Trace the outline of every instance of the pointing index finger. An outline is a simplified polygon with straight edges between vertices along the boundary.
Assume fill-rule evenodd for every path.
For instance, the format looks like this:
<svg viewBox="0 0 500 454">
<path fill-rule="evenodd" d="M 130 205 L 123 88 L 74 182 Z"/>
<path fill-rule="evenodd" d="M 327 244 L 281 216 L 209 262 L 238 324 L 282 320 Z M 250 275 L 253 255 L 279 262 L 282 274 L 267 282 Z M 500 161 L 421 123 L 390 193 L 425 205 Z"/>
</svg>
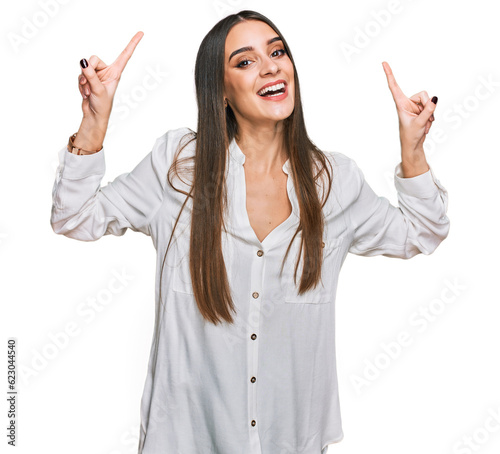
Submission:
<svg viewBox="0 0 500 454">
<path fill-rule="evenodd" d="M 402 91 L 397 83 L 390 67 L 388 63 L 384 61 L 382 63 L 387 79 L 389 88 L 392 94 L 395 101 L 400 100 L 398 99 L 404 98 L 404 95 Z"/>
<path fill-rule="evenodd" d="M 125 67 L 128 61 L 132 55 L 137 45 L 142 38 L 144 34 L 141 30 L 134 35 L 134 36 L 123 51 L 120 54 L 114 62 L 121 73 Z"/>
</svg>

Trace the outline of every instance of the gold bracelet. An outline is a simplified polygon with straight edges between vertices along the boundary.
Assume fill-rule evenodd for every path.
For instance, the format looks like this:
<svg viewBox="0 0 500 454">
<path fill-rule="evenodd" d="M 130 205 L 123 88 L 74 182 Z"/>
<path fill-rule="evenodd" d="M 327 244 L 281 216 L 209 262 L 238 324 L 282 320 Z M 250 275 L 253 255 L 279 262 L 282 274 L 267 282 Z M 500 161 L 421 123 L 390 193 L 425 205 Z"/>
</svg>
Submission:
<svg viewBox="0 0 500 454">
<path fill-rule="evenodd" d="M 84 155 L 93 154 L 102 150 L 103 148 L 102 146 L 101 149 L 96 151 L 92 151 L 84 150 L 81 148 L 76 147 L 73 142 L 76 137 L 77 133 L 74 133 L 74 134 L 70 136 L 67 147 L 68 151 L 73 154 L 80 155 Z"/>
</svg>

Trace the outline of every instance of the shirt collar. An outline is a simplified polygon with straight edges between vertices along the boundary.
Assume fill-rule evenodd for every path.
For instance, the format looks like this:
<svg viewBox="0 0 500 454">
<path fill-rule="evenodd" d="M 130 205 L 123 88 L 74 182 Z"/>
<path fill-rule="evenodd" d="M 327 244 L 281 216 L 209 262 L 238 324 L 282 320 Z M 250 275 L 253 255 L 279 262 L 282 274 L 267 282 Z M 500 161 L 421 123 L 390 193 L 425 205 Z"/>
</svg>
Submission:
<svg viewBox="0 0 500 454">
<path fill-rule="evenodd" d="M 234 137 L 229 146 L 229 150 L 231 158 L 239 165 L 241 166 L 244 164 L 246 157 L 244 153 L 242 152 Z M 283 164 L 282 168 L 285 173 L 289 175 L 290 163 L 288 158 L 284 164 Z"/>
</svg>

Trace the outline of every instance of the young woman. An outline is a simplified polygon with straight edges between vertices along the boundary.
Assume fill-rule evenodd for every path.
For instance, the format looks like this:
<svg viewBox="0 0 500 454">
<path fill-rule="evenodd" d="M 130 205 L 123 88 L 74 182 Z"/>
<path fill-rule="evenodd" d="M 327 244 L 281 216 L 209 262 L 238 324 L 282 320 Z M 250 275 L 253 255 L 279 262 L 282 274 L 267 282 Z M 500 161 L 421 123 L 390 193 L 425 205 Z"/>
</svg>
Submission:
<svg viewBox="0 0 500 454">
<path fill-rule="evenodd" d="M 340 413 L 335 354 L 335 298 L 339 271 L 348 252 L 364 256 L 382 255 L 407 259 L 421 253 L 430 255 L 448 235 L 447 192 L 426 162 L 422 144 L 433 120 L 436 99 L 431 100 L 425 91 L 406 99 L 385 62 L 384 67 L 399 116 L 402 154 L 393 174 L 400 207 L 375 194 L 352 159 L 339 152 L 321 152 L 306 135 L 297 72 L 289 46 L 275 25 L 261 14 L 246 10 L 220 20 L 203 39 L 196 59 L 195 76 L 198 111 L 197 133 L 187 128 L 171 129 L 157 139 L 152 149 L 132 171 L 101 187 L 105 164 L 103 142 L 119 77 L 143 34 L 138 32 L 115 62 L 108 66 L 95 56 L 83 61 L 78 85 L 82 96 L 83 119 L 79 130 L 60 152 L 60 164 L 54 186 L 51 224 L 56 233 L 88 242 L 109 234 L 121 236 L 129 229 L 151 236 L 157 252 L 155 329 L 141 408 L 139 453 L 226 454 L 325 454 L 329 445 L 343 439 Z"/>
</svg>

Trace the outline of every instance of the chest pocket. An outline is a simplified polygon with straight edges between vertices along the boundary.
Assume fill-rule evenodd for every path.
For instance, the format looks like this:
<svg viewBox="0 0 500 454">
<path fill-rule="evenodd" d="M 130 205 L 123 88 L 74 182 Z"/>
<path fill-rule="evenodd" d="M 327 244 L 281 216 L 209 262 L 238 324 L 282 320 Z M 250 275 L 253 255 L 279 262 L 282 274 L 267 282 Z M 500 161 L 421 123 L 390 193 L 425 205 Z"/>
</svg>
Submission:
<svg viewBox="0 0 500 454">
<path fill-rule="evenodd" d="M 173 276 L 172 287 L 173 291 L 187 294 L 194 295 L 191 277 L 189 267 L 189 254 L 191 226 L 190 224 L 179 221 L 175 230 L 171 246 L 174 250 Z M 234 255 L 234 247 L 229 234 L 223 231 L 221 236 L 223 256 L 228 272 L 229 279 L 231 279 L 231 269 L 230 265 Z M 172 221 L 172 229 L 175 222 L 176 221 Z"/>
<path fill-rule="evenodd" d="M 293 278 L 296 257 L 295 255 L 293 263 L 287 260 L 287 265 L 283 271 L 283 277 L 282 281 L 285 286 L 284 292 L 285 296 L 285 303 L 304 303 L 315 304 L 330 303 L 334 301 L 336 286 L 341 265 L 343 260 L 344 252 L 342 246 L 346 238 L 345 235 L 332 239 L 324 239 L 323 263 L 321 273 L 321 279 L 315 288 L 310 290 L 303 294 L 299 295 L 298 290 L 303 266 L 302 264 L 303 256 L 301 259 L 297 273 L 297 284 L 294 283 Z M 295 250 L 298 252 L 298 245 Z"/>
</svg>

